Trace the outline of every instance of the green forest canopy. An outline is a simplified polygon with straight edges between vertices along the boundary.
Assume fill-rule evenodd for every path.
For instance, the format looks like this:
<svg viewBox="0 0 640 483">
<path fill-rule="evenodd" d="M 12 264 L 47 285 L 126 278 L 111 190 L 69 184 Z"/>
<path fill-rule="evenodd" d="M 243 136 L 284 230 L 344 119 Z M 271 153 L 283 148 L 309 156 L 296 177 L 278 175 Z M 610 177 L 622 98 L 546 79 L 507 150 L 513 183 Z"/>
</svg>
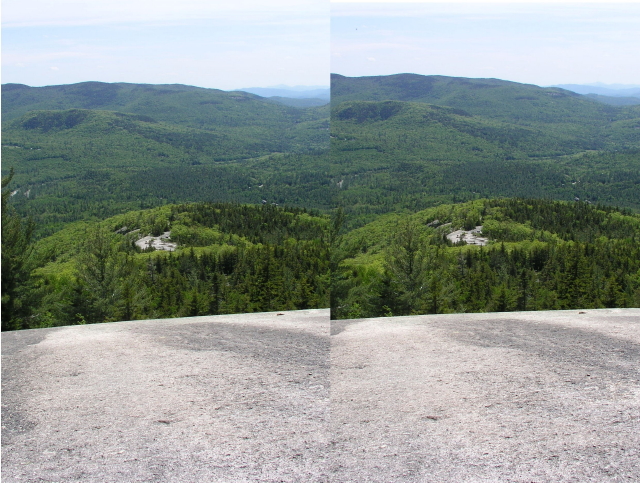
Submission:
<svg viewBox="0 0 640 483">
<path fill-rule="evenodd" d="M 581 202 L 564 202 L 530 199 L 485 199 L 460 204 L 439 206 L 408 215 L 388 214 L 367 225 L 344 234 L 337 249 L 342 260 L 334 275 L 332 316 L 336 318 L 373 317 L 430 313 L 576 309 L 580 308 L 635 307 L 640 306 L 640 215 Z M 446 236 L 455 230 L 471 230 L 477 227 L 488 240 L 486 245 L 453 244 Z"/>
<path fill-rule="evenodd" d="M 3 234 L 10 224 L 25 247 L 2 252 L 17 253 L 17 272 L 3 271 L 3 329 L 141 318 L 332 306 L 333 318 L 464 311 L 556 309 L 639 305 L 637 212 L 640 208 L 640 107 L 606 105 L 567 91 L 489 79 L 402 75 L 356 78 L 332 75 L 332 102 L 330 106 L 299 108 L 275 103 L 247 93 L 179 86 L 90 83 L 40 88 L 11 84 L 3 86 L 3 175 L 13 166 L 16 174 L 3 194 Z M 146 233 L 159 234 L 168 230 L 179 246 L 177 252 L 140 252 L 134 240 Z M 449 229 L 481 226 L 490 243 L 486 246 L 453 246 L 445 239 Z M 340 206 L 346 215 L 344 224 L 319 214 Z M 19 218 L 27 215 L 36 222 L 35 226 Z M 28 244 L 33 231 L 37 243 Z"/>
<path fill-rule="evenodd" d="M 578 199 L 640 209 L 640 111 L 638 107 L 617 107 L 604 105 L 562 89 L 546 88 L 491 79 L 468 79 L 400 74 L 393 76 L 350 78 L 332 75 L 331 156 L 332 178 L 341 185 L 336 201 L 349 214 L 351 227 L 370 221 L 380 214 L 402 210 L 416 211 L 434 205 L 496 196 L 549 198 L 569 200 Z"/>
<path fill-rule="evenodd" d="M 32 277 L 22 287 L 9 307 L 3 294 L 3 330 L 126 320 L 214 314 L 319 308 L 328 306 L 328 219 L 301 209 L 285 209 L 268 204 L 257 206 L 223 203 L 198 203 L 194 204 L 172 205 L 115 216 L 100 222 L 77 222 L 35 243 L 31 257 Z M 142 249 L 134 243 L 143 235 L 160 235 L 170 231 L 170 241 L 177 244 L 175 251 Z"/>
</svg>

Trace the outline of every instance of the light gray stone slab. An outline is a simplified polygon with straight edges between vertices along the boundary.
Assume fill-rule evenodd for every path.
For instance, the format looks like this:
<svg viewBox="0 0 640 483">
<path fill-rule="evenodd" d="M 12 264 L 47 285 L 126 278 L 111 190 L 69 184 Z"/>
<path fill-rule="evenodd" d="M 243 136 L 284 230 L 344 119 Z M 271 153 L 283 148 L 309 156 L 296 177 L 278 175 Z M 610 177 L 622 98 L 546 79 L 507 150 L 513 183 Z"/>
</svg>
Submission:
<svg viewBox="0 0 640 483">
<path fill-rule="evenodd" d="M 640 481 L 640 309 L 420 316 L 336 322 L 332 324 L 331 405 L 331 458 L 332 482 L 605 482 Z"/>
<path fill-rule="evenodd" d="M 3 362 L 2 482 L 136 482 L 326 481 L 327 475 L 329 323 L 327 310 L 304 311 L 128 322 L 2 333 Z"/>
<path fill-rule="evenodd" d="M 4 482 L 121 482 L 126 481 L 259 482 L 627 482 L 640 479 L 640 309 L 416 316 L 329 322 L 327 310 L 139 321 L 2 333 L 2 477 Z"/>
</svg>

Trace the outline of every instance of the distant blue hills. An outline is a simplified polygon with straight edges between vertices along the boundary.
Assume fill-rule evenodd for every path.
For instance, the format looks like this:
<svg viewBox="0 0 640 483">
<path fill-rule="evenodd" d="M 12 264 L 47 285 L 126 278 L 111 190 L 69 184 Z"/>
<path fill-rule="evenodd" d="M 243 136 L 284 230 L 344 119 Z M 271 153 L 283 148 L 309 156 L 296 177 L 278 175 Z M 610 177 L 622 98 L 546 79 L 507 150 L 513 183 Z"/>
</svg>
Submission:
<svg viewBox="0 0 640 483">
<path fill-rule="evenodd" d="M 585 96 L 591 99 L 608 105 L 619 106 L 640 105 L 640 85 L 611 84 L 595 83 L 590 85 L 572 84 L 564 84 L 551 86 L 565 89 Z"/>
<path fill-rule="evenodd" d="M 563 84 L 551 86 L 552 87 L 559 87 L 582 95 L 593 94 L 614 97 L 640 97 L 640 85 L 606 84 L 596 83 L 591 85 L 573 84 Z"/>
<path fill-rule="evenodd" d="M 262 97 L 279 97 L 299 99 L 307 99 L 316 98 L 326 100 L 328 101 L 330 97 L 330 88 L 326 86 L 296 86 L 276 85 L 278 86 L 266 87 L 250 87 L 237 89 L 237 90 L 246 92 L 261 96 Z"/>
</svg>

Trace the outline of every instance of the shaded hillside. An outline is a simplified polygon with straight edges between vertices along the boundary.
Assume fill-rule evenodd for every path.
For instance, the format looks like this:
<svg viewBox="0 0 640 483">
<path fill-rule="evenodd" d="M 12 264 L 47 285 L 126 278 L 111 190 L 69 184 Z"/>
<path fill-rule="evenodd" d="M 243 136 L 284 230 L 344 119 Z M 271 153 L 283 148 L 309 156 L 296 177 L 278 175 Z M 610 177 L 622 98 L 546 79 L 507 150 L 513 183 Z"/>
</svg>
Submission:
<svg viewBox="0 0 640 483">
<path fill-rule="evenodd" d="M 447 145 L 445 141 L 455 138 L 458 143 L 477 153 L 479 147 L 489 151 L 484 156 L 492 156 L 497 153 L 496 149 L 512 152 L 511 156 L 541 157 L 570 154 L 587 148 L 598 149 L 597 143 L 560 132 L 493 120 L 478 116 L 474 116 L 460 109 L 420 103 L 392 101 L 375 102 L 357 101 L 338 104 L 332 111 L 332 134 L 344 132 L 346 137 L 375 135 L 376 129 L 383 139 L 383 130 L 389 130 L 391 135 L 405 133 L 398 141 L 397 148 L 405 148 L 409 153 L 413 149 L 427 149 L 431 154 L 437 147 L 448 153 L 454 146 Z M 640 145 L 640 135 L 631 127 L 625 137 Z M 446 153 L 437 153 L 430 156 L 443 157 Z M 489 145 L 496 146 L 492 150 Z"/>
<path fill-rule="evenodd" d="M 127 167 L 132 165 L 147 166 L 172 162 L 179 156 L 184 163 L 197 164 L 203 158 L 211 162 L 258 156 L 271 152 L 286 150 L 287 144 L 284 134 L 268 142 L 260 139 L 264 135 L 257 130 L 252 136 L 233 134 L 187 128 L 159 122 L 150 117 L 109 111 L 72 109 L 63 111 L 32 111 L 17 119 L 3 123 L 3 146 L 9 147 L 10 157 L 32 163 L 40 159 L 60 158 L 68 162 L 78 162 L 89 168 L 118 166 Z"/>
</svg>

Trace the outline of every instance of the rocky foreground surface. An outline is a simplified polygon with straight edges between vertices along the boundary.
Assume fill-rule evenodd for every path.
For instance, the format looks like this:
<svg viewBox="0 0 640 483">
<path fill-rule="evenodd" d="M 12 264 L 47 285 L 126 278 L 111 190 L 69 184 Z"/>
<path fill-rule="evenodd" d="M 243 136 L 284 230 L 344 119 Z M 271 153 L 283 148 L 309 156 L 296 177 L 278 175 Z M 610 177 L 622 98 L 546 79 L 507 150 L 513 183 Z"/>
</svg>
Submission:
<svg viewBox="0 0 640 483">
<path fill-rule="evenodd" d="M 2 333 L 2 482 L 70 482 L 396 482 L 639 482 L 640 476 L 640 309 L 419 316 L 330 322 L 327 310 L 152 320 Z"/>
</svg>

